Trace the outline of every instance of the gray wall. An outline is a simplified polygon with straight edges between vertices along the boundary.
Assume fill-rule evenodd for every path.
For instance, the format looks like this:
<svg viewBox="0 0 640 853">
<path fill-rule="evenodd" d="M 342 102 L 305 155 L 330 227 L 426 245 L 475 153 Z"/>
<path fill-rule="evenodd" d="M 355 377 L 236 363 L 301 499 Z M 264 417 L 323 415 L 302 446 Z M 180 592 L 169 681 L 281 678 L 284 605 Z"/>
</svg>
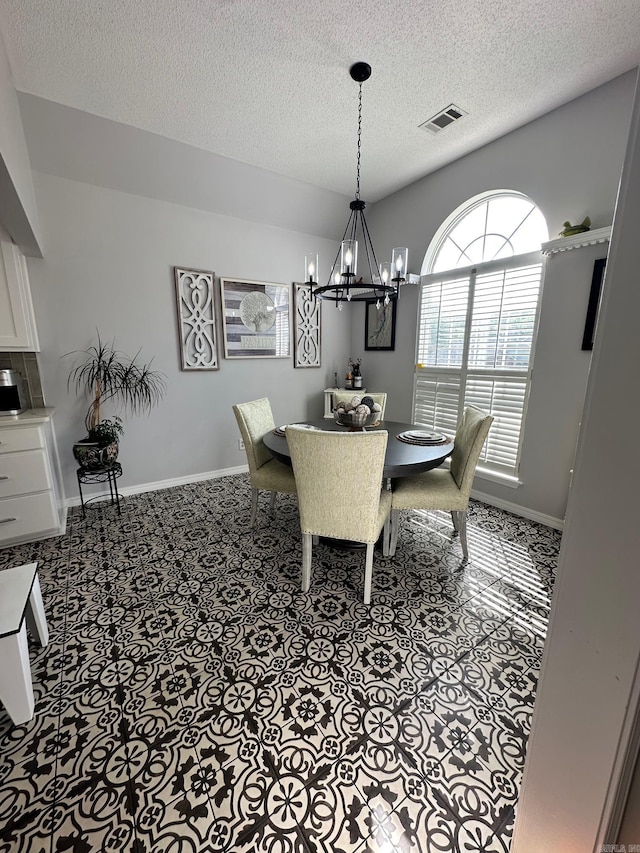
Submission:
<svg viewBox="0 0 640 853">
<path fill-rule="evenodd" d="M 81 406 L 66 390 L 67 361 L 60 361 L 61 354 L 90 344 L 95 327 L 130 353 L 141 347 L 169 377 L 169 394 L 150 420 L 130 420 L 123 448 L 127 484 L 136 485 L 241 465 L 230 415 L 230 403 L 267 393 L 273 400 L 277 421 L 321 413 L 321 389 L 332 383 L 334 369 L 343 377 L 348 355 L 362 356 L 366 387 L 389 393 L 388 412 L 398 421 L 411 419 L 418 288 L 404 286 L 399 306 L 396 352 L 364 353 L 364 308 L 353 304 L 341 312 L 324 305 L 323 366 L 321 370 L 293 370 L 291 361 L 222 362 L 221 372 L 197 375 L 180 372 L 171 273 L 174 264 L 213 270 L 219 275 L 288 282 L 298 278 L 304 253 L 318 249 L 322 269 L 328 270 L 346 218 L 349 199 L 237 164 L 142 131 L 21 94 L 20 101 L 29 151 L 36 174 L 36 194 L 42 225 L 46 260 L 29 262 L 42 350 L 40 360 L 46 401 L 58 408 L 57 423 L 69 497 L 75 493 L 70 444 L 81 435 Z M 565 219 L 580 221 L 588 212 L 595 228 L 611 223 L 629 120 L 635 77 L 627 74 L 424 179 L 372 207 L 368 214 L 379 256 L 387 257 L 394 245 L 409 245 L 410 272 L 419 272 L 431 238 L 447 215 L 465 200 L 488 189 L 509 188 L 525 192 L 541 207 L 554 237 Z M 520 489 L 477 478 L 476 489 L 501 505 L 517 505 L 528 515 L 553 522 L 563 518 L 590 360 L 580 347 L 594 259 L 607 253 L 604 245 L 553 257 L 547 264 L 533 386 L 525 430 Z"/>
<path fill-rule="evenodd" d="M 334 244 L 319 238 L 41 174 L 35 174 L 36 196 L 46 236 L 46 258 L 29 260 L 29 272 L 41 345 L 40 366 L 46 403 L 56 407 L 55 425 L 68 498 L 77 493 L 71 445 L 84 434 L 82 423 L 87 403 L 67 391 L 67 373 L 74 359 L 60 358 L 67 352 L 93 344 L 97 328 L 105 338 L 115 337 L 117 347 L 133 356 L 142 347 L 142 359 L 154 358 L 154 366 L 167 374 L 168 394 L 149 417 L 129 418 L 121 446 L 122 486 L 133 486 L 216 471 L 245 464 L 245 455 L 237 447 L 238 432 L 231 408 L 233 403 L 268 395 L 278 423 L 323 415 L 323 389 L 332 382 L 334 370 L 341 370 L 348 356 L 349 313 L 325 310 L 330 317 L 323 327 L 323 361 L 320 369 L 294 369 L 292 359 L 222 360 L 219 372 L 181 372 L 180 367 L 173 271 L 175 265 L 215 271 L 216 275 L 287 283 L 296 278 L 311 245 L 328 254 Z"/>
<path fill-rule="evenodd" d="M 512 846 L 513 853 L 537 853 L 541 851 L 600 851 L 603 843 L 615 840 L 617 826 L 607 831 L 631 735 L 638 727 L 640 640 L 638 628 L 638 602 L 640 598 L 638 499 L 640 452 L 633 427 L 640 419 L 640 397 L 636 392 L 640 345 L 636 322 L 640 311 L 640 291 L 637 272 L 640 260 L 640 95 L 639 91 L 616 211 L 599 321 L 601 334 L 596 337 L 554 594 Z M 612 421 L 625 426 L 620 464 L 610 452 Z M 638 835 L 627 840 L 640 845 Z"/>
<path fill-rule="evenodd" d="M 39 225 L 29 159 L 16 91 L 14 87 L 8 60 L 2 38 L 0 34 L 0 219 L 16 244 L 22 249 L 23 253 L 41 256 L 39 241 Z"/>
<path fill-rule="evenodd" d="M 376 204 L 370 219 L 374 239 L 388 245 L 408 245 L 410 272 L 420 273 L 425 252 L 442 221 L 464 201 L 486 190 L 505 188 L 523 192 L 539 205 L 547 220 L 551 240 L 557 236 L 565 220 L 580 221 L 589 213 L 594 229 L 611 224 L 631 112 L 635 75 L 633 71 L 512 133 Z M 475 488 L 500 503 L 512 503 L 545 517 L 563 519 L 591 355 L 580 350 L 594 258 L 606 256 L 606 245 L 576 250 L 550 258 L 547 263 L 531 395 L 528 408 L 520 474 L 523 484 L 518 490 L 476 477 Z M 400 421 L 410 419 L 412 404 L 418 288 L 406 285 L 401 291 L 395 353 L 362 353 L 367 386 L 389 392 L 388 407 Z M 364 310 L 355 310 L 352 328 L 355 343 L 364 340 Z"/>
</svg>

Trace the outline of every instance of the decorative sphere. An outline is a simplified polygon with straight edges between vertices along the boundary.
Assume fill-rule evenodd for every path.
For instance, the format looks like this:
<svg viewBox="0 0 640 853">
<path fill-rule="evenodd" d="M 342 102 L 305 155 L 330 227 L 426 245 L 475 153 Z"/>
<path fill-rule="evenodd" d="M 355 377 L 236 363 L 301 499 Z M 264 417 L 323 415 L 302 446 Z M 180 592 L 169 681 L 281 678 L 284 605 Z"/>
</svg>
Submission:
<svg viewBox="0 0 640 853">
<path fill-rule="evenodd" d="M 361 404 L 355 408 L 356 413 L 361 414 L 367 415 L 370 414 L 370 410 L 368 406 Z"/>
<path fill-rule="evenodd" d="M 378 403 L 374 403 L 371 407 L 372 412 L 381 412 L 382 410 L 382 406 Z"/>
<path fill-rule="evenodd" d="M 372 397 L 368 395 L 367 395 L 363 397 L 362 398 L 361 403 L 368 406 L 371 409 L 373 409 L 374 401 Z"/>
<path fill-rule="evenodd" d="M 356 395 L 354 395 L 351 399 L 350 403 L 353 408 L 355 408 L 360 405 L 362 401 L 360 397 Z"/>
</svg>

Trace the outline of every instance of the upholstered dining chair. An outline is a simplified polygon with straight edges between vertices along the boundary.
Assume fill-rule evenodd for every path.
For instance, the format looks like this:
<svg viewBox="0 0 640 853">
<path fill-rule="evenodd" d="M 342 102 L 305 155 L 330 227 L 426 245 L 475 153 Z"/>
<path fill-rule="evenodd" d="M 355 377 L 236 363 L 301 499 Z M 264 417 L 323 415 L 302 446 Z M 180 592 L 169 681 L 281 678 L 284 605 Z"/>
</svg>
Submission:
<svg viewBox="0 0 640 853">
<path fill-rule="evenodd" d="M 388 541 L 391 492 L 381 489 L 382 475 L 388 436 L 387 431 L 361 432 L 310 431 L 293 425 L 286 428 L 286 435 L 297 486 L 303 549 L 302 574 L 302 590 L 306 592 L 310 587 L 313 542 L 320 536 L 366 544 L 364 592 L 364 604 L 370 604 L 374 546 L 383 528 L 385 546 Z"/>
<path fill-rule="evenodd" d="M 437 468 L 418 475 L 397 480 L 393 491 L 389 546 L 388 550 L 390 557 L 395 554 L 397 543 L 400 511 L 410 509 L 450 511 L 455 532 L 459 532 L 464 560 L 468 558 L 468 547 L 466 533 L 466 515 L 476 467 L 493 419 L 491 415 L 473 406 L 468 406 L 456 431 L 454 448 L 449 469 Z"/>
<path fill-rule="evenodd" d="M 270 510 L 274 512 L 277 492 L 292 494 L 296 494 L 296 485 L 292 468 L 274 459 L 264 445 L 263 440 L 264 435 L 274 429 L 275 425 L 271 408 L 268 398 L 262 398 L 248 402 L 232 406 L 244 443 L 248 463 L 252 497 L 250 527 L 254 526 L 257 515 L 259 490 L 266 490 L 271 492 Z"/>
<path fill-rule="evenodd" d="M 360 397 L 367 396 L 371 397 L 375 403 L 378 403 L 381 407 L 381 420 L 384 419 L 386 406 L 387 397 L 386 393 L 375 392 L 370 394 L 367 392 L 363 393 L 356 390 L 348 391 L 334 392 L 333 397 L 333 405 L 334 409 L 339 403 L 349 402 L 355 394 Z"/>
</svg>

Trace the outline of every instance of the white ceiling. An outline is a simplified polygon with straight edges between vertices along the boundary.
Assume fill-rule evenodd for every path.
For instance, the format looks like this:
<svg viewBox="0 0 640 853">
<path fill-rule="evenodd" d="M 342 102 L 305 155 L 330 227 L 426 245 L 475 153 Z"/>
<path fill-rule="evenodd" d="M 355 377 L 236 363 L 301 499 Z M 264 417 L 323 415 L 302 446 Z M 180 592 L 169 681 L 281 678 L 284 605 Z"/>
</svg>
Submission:
<svg viewBox="0 0 640 853">
<path fill-rule="evenodd" d="M 17 89 L 351 196 L 355 188 L 357 105 L 358 86 L 348 76 L 351 63 L 362 60 L 372 65 L 373 75 L 363 86 L 362 198 L 372 202 L 640 64 L 640 0 L 358 0 L 129 0 L 0 0 L 0 25 Z M 452 102 L 469 114 L 436 136 L 417 126 Z"/>
</svg>

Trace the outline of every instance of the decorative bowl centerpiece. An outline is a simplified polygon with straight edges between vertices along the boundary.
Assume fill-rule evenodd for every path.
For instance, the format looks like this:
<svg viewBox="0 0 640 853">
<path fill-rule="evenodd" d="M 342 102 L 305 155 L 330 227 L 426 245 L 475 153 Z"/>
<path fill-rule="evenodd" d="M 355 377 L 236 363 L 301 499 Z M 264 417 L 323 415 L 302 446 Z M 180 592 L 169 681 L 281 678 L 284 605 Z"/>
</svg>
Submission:
<svg viewBox="0 0 640 853">
<path fill-rule="evenodd" d="M 375 403 L 371 397 L 366 397 L 353 396 L 350 402 L 342 403 L 337 407 L 333 409 L 334 420 L 339 424 L 354 430 L 360 431 L 379 422 L 381 414 L 381 406 Z"/>
</svg>

